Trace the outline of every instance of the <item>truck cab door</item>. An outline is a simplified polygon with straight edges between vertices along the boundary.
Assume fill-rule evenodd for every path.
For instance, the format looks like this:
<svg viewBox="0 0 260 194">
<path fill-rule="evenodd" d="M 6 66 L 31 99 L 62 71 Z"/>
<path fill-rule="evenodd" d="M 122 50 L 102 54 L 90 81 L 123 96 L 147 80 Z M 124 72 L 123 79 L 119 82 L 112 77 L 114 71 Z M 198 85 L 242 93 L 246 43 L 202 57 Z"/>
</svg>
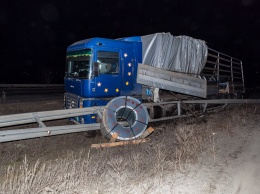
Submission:
<svg viewBox="0 0 260 194">
<path fill-rule="evenodd" d="M 96 97 L 108 97 L 119 96 L 122 88 L 122 81 L 120 71 L 120 52 L 118 51 L 114 51 L 108 50 L 102 49 L 104 50 L 98 50 L 97 53 L 96 61 L 98 64 L 99 71 L 99 75 L 95 78 L 95 93 Z"/>
</svg>

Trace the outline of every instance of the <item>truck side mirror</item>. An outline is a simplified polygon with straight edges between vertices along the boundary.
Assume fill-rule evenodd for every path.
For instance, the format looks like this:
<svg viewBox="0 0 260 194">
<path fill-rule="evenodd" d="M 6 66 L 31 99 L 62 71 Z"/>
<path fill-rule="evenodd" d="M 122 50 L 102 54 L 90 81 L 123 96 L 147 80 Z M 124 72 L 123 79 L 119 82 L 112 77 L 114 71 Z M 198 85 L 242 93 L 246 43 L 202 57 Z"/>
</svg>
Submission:
<svg viewBox="0 0 260 194">
<path fill-rule="evenodd" d="M 99 63 L 98 62 L 94 62 L 93 65 L 93 75 L 94 77 L 98 77 L 100 72 L 99 71 Z"/>
</svg>

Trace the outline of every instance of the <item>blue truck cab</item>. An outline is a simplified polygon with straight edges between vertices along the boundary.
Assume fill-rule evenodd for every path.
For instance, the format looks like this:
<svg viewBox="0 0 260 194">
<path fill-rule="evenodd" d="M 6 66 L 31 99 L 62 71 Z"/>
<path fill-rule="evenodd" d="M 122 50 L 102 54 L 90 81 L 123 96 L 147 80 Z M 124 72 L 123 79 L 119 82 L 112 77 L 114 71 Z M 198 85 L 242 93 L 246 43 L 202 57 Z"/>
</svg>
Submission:
<svg viewBox="0 0 260 194">
<path fill-rule="evenodd" d="M 172 101 L 180 98 L 185 99 L 194 99 L 194 97 L 214 99 L 215 98 L 240 98 L 242 93 L 245 91 L 242 61 L 209 48 L 206 44 L 205 41 L 186 36 L 173 36 L 169 33 L 157 33 L 149 35 L 130 37 L 118 39 L 93 38 L 80 41 L 73 44 L 67 48 L 65 78 L 65 108 L 78 108 L 98 106 L 104 106 L 112 99 L 119 96 L 131 96 L 142 101 L 151 99 L 155 102 L 162 101 Z M 71 120 L 77 123 L 94 123 L 99 122 L 98 118 L 95 114 L 72 118 Z M 159 116 L 164 115 L 166 111 L 172 109 L 172 113 L 176 107 L 158 106 L 162 113 L 158 112 Z M 172 92 L 178 93 L 178 98 L 173 97 Z M 152 113 L 149 117 L 155 117 Z M 138 68 L 140 74 L 137 76 Z M 141 70 L 145 67 L 145 71 Z"/>
<path fill-rule="evenodd" d="M 65 76 L 64 80 L 65 88 L 64 104 L 65 108 L 77 108 L 99 106 L 104 106 L 113 98 L 118 96 L 127 95 L 133 96 L 139 98 L 142 92 L 142 86 L 136 82 L 137 70 L 137 65 L 142 62 L 142 46 L 140 37 L 132 37 L 128 38 L 124 38 L 115 40 L 102 38 L 93 38 L 79 41 L 67 47 Z M 79 117 L 71 118 L 71 120 L 77 123 L 97 123 L 97 117 L 94 113 L 93 115 L 87 115 Z"/>
</svg>

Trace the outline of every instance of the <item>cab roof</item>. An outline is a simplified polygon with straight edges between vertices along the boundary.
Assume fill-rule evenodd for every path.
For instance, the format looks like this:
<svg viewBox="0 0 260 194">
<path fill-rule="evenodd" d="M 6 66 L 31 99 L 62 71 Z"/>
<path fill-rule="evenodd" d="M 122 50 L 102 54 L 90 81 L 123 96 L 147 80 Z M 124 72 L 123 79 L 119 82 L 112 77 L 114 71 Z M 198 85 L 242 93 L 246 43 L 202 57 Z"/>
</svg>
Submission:
<svg viewBox="0 0 260 194">
<path fill-rule="evenodd" d="M 92 48 L 97 46 L 100 47 L 106 47 L 121 48 L 125 48 L 132 47 L 133 45 L 133 43 L 141 42 L 141 38 L 140 36 L 138 37 L 131 37 L 116 39 L 111 39 L 95 37 L 96 38 L 85 39 L 74 43 L 67 48 L 67 52 L 72 51 L 88 48 Z"/>
</svg>

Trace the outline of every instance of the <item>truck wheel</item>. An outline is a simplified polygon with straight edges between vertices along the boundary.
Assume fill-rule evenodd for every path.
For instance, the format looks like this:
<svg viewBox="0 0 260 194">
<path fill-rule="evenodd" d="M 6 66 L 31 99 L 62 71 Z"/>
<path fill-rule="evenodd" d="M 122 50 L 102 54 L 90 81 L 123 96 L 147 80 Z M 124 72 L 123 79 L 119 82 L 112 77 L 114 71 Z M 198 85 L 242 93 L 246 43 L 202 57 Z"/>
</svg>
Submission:
<svg viewBox="0 0 260 194">
<path fill-rule="evenodd" d="M 126 96 L 120 96 L 110 101 L 106 106 L 103 112 L 102 117 L 101 128 L 101 132 L 103 136 L 109 139 L 113 136 L 118 140 L 130 140 L 138 138 L 142 133 L 146 130 L 148 122 L 148 112 L 145 106 L 138 100 L 132 97 Z"/>
</svg>

